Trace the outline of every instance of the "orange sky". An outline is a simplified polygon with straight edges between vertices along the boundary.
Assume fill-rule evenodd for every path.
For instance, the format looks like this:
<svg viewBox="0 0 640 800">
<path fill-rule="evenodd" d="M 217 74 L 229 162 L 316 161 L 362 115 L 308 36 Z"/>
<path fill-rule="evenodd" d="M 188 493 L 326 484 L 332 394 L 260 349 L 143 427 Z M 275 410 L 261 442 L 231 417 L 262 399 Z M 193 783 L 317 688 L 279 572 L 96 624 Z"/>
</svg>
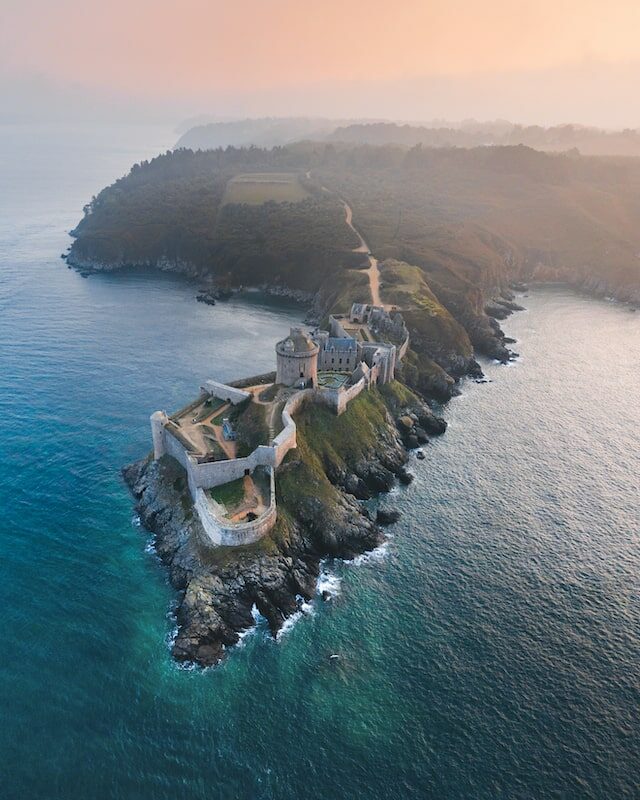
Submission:
<svg viewBox="0 0 640 800">
<path fill-rule="evenodd" d="M 435 2 L 416 0 L 381 1 L 343 0 L 236 0 L 227 3 L 214 0 L 111 0 L 105 3 L 88 0 L 2 0 L 0 64 L 15 70 L 45 72 L 51 77 L 122 89 L 136 88 L 155 93 L 296 86 L 340 79 L 393 79 L 397 77 L 546 67 L 589 58 L 616 61 L 639 57 L 640 3 L 585 0 L 439 0 Z"/>
<path fill-rule="evenodd" d="M 594 62 L 616 64 L 640 59 L 640 0 L 437 0 L 398 0 L 394 2 L 375 0 L 185 0 L 0 0 L 0 70 L 5 76 L 42 75 L 55 82 L 69 82 L 148 97 L 187 97 L 201 100 L 247 92 L 284 92 L 290 87 L 299 93 L 306 87 L 344 85 L 350 82 L 387 84 L 429 76 L 467 76 L 547 69 Z"/>
</svg>

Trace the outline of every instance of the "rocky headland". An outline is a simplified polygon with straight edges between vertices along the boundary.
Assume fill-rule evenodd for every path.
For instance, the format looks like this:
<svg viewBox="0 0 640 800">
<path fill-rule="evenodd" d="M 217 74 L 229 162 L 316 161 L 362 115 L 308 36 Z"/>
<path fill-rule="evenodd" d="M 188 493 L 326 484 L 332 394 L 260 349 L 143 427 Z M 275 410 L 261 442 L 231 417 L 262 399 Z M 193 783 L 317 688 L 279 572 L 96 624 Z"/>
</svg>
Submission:
<svg viewBox="0 0 640 800">
<path fill-rule="evenodd" d="M 197 515 L 193 509 L 184 471 L 174 458 L 146 459 L 126 467 L 122 473 L 135 498 L 136 508 L 144 527 L 153 533 L 156 552 L 168 570 L 171 583 L 179 595 L 176 615 L 178 631 L 171 649 L 176 660 L 206 666 L 218 663 L 227 649 L 237 643 L 242 633 L 254 625 L 254 606 L 266 619 L 274 637 L 287 619 L 300 610 L 301 603 L 315 597 L 322 558 L 352 558 L 379 545 L 385 538 L 380 526 L 393 523 L 398 516 L 389 510 L 372 518 L 360 501 L 391 489 L 396 481 L 409 482 L 407 447 L 444 432 L 447 423 L 435 416 L 429 407 L 398 381 L 358 396 L 339 418 L 326 408 L 308 404 L 297 412 L 298 447 L 289 454 L 276 473 L 278 521 L 272 533 L 253 545 L 229 548 L 209 546 Z"/>
</svg>

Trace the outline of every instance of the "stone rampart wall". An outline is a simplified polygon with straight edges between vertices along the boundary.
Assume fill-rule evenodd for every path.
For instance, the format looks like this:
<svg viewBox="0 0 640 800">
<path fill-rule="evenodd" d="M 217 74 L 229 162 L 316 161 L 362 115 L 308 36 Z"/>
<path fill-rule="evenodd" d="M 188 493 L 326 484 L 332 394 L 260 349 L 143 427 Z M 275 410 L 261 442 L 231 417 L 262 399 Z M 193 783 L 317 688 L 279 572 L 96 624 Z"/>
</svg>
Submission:
<svg viewBox="0 0 640 800">
<path fill-rule="evenodd" d="M 330 407 L 335 411 L 337 415 L 341 415 L 346 409 L 349 402 L 360 394 L 365 389 L 369 387 L 371 383 L 375 383 L 377 376 L 377 367 L 375 367 L 368 372 L 367 376 L 363 377 L 352 386 L 347 388 L 324 390 L 318 393 L 314 399 Z"/>
<path fill-rule="evenodd" d="M 305 389 L 296 393 L 288 400 L 283 409 L 282 415 L 283 429 L 273 440 L 272 445 L 275 449 L 275 465 L 279 466 L 288 452 L 297 446 L 296 430 L 296 425 L 292 415 L 298 410 L 304 401 L 315 396 L 318 393 L 312 389 Z"/>
<path fill-rule="evenodd" d="M 409 346 L 410 338 L 408 334 L 402 344 L 398 347 L 396 363 L 402 360 L 406 354 Z"/>
<path fill-rule="evenodd" d="M 275 524 L 277 513 L 275 497 L 274 469 L 281 464 L 287 453 L 297 446 L 297 429 L 293 416 L 306 401 L 318 402 L 328 406 L 339 415 L 346 410 L 348 403 L 377 380 L 378 370 L 377 364 L 354 385 L 345 389 L 333 390 L 304 389 L 297 392 L 287 401 L 282 411 L 283 429 L 273 440 L 270 445 L 259 445 L 248 457 L 203 463 L 199 464 L 166 426 L 169 421 L 164 412 L 156 412 L 150 417 L 154 444 L 154 457 L 159 458 L 166 453 L 176 459 L 186 471 L 191 496 L 206 533 L 212 543 L 222 545 L 239 545 L 256 541 L 270 531 Z M 233 524 L 216 514 L 215 503 L 206 496 L 205 490 L 230 482 L 253 472 L 258 465 L 270 468 L 271 478 L 271 500 L 269 509 L 255 521 L 245 523 Z"/>
<path fill-rule="evenodd" d="M 201 390 L 214 397 L 231 403 L 237 405 L 251 397 L 250 393 L 241 390 L 241 389 L 211 380 L 207 380 L 201 388 Z"/>
<path fill-rule="evenodd" d="M 255 520 L 241 523 L 234 523 L 225 518 L 222 508 L 214 501 L 206 496 L 205 490 L 198 488 L 195 497 L 194 504 L 209 542 L 215 545 L 236 546 L 248 544 L 259 540 L 273 529 L 277 519 L 277 513 L 275 493 L 275 483 L 273 469 L 270 469 L 270 501 L 268 509 Z"/>
</svg>

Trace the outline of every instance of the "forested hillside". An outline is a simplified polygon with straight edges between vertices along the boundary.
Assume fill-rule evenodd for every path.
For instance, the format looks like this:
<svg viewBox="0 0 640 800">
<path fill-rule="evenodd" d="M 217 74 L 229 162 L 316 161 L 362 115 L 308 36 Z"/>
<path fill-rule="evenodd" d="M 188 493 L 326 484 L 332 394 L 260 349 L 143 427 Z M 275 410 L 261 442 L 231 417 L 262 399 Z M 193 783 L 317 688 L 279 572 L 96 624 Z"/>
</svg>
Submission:
<svg viewBox="0 0 640 800">
<path fill-rule="evenodd" d="M 392 257 L 419 266 L 429 274 L 430 280 L 454 286 L 464 283 L 489 290 L 515 277 L 565 278 L 577 283 L 601 284 L 613 293 L 631 292 L 640 283 L 640 160 L 592 158 L 543 153 L 524 147 L 477 148 L 472 150 L 358 146 L 303 143 L 284 148 L 199 151 L 179 150 L 134 167 L 130 173 L 94 198 L 74 233 L 71 262 L 109 267 L 167 261 L 183 271 L 236 275 L 239 282 L 277 280 L 316 290 L 333 259 L 346 263 L 354 240 L 344 222 L 337 192 L 352 205 L 356 223 L 380 258 Z M 296 171 L 312 195 L 301 203 L 222 204 L 227 181 L 236 174 Z"/>
<path fill-rule="evenodd" d="M 344 200 L 352 207 L 354 223 L 382 264 L 382 297 L 405 308 L 413 348 L 405 362 L 407 381 L 425 394 L 442 398 L 454 391 L 453 378 L 476 370 L 472 350 L 500 359 L 510 356 L 495 318 L 508 312 L 511 282 L 533 279 L 567 281 L 579 287 L 640 302 L 640 160 L 587 158 L 568 154 L 548 154 L 522 147 L 461 149 L 306 143 L 268 150 L 254 148 L 205 151 L 178 150 L 142 164 L 93 199 L 73 234 L 69 263 L 84 269 L 112 269 L 130 265 L 150 265 L 211 279 L 226 287 L 268 284 L 313 295 L 316 319 L 370 298 L 367 275 L 362 272 L 362 254 L 353 253 L 358 239 L 345 222 Z M 274 202 L 285 194 L 300 202 Z M 251 202 L 233 202 L 240 195 Z"/>
</svg>

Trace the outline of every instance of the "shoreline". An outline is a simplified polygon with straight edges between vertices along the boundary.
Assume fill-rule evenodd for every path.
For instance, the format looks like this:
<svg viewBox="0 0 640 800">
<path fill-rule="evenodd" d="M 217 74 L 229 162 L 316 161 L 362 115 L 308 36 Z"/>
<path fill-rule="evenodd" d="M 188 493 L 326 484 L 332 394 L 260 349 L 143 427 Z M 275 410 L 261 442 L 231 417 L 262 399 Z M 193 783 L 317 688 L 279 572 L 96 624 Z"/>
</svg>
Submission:
<svg viewBox="0 0 640 800">
<path fill-rule="evenodd" d="M 386 553 L 387 538 L 380 527 L 396 520 L 380 514 L 376 519 L 358 498 L 367 485 L 365 496 L 378 500 L 398 482 L 409 483 L 413 477 L 405 470 L 410 454 L 402 439 L 410 434 L 397 423 L 410 407 L 394 400 L 384 405 L 377 389 L 375 399 L 356 398 L 341 418 L 366 413 L 357 404 L 375 402 L 383 412 L 383 423 L 376 423 L 371 446 L 365 447 L 350 467 L 324 467 L 320 478 L 325 488 L 316 485 L 307 460 L 315 457 L 303 437 L 296 452 L 277 469 L 281 529 L 251 546 L 206 548 L 196 515 L 192 515 L 182 468 L 168 455 L 156 461 L 145 460 L 123 468 L 123 477 L 134 496 L 141 526 L 153 536 L 153 549 L 169 573 L 170 582 L 177 593 L 177 635 L 172 645 L 173 657 L 179 662 L 194 662 L 203 667 L 214 665 L 255 625 L 254 606 L 267 621 L 272 636 L 277 638 L 310 602 L 331 599 L 320 580 L 331 558 L 357 563 L 377 552 Z M 414 395 L 410 408 L 434 420 L 432 411 Z M 291 496 L 292 478 L 297 489 Z"/>
</svg>

